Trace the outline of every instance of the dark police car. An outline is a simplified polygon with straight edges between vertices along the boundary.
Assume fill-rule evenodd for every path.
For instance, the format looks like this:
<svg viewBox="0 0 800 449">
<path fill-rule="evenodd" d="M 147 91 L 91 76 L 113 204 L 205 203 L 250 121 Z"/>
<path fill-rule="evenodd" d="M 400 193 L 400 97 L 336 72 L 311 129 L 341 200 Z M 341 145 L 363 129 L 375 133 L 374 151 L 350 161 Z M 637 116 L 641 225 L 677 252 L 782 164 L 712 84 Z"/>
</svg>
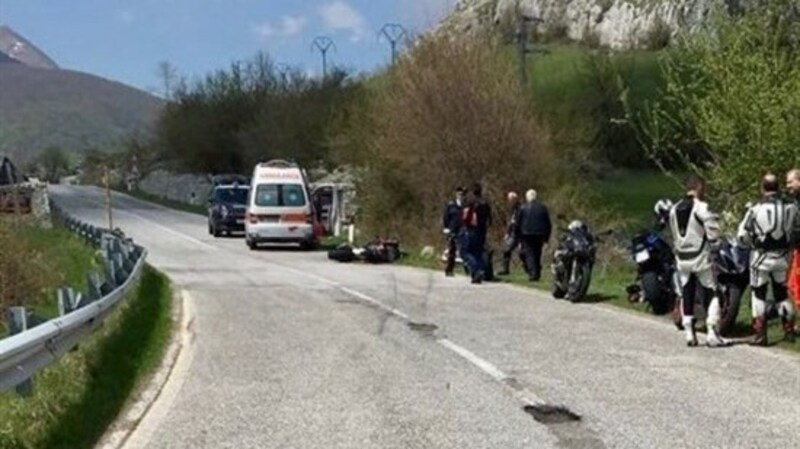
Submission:
<svg viewBox="0 0 800 449">
<path fill-rule="evenodd" d="M 249 189 L 249 181 L 245 178 L 231 177 L 214 178 L 214 187 L 210 194 L 208 201 L 208 221 L 209 233 L 217 237 L 225 233 L 229 235 L 233 232 L 243 232 L 245 227 L 244 222 Z"/>
</svg>

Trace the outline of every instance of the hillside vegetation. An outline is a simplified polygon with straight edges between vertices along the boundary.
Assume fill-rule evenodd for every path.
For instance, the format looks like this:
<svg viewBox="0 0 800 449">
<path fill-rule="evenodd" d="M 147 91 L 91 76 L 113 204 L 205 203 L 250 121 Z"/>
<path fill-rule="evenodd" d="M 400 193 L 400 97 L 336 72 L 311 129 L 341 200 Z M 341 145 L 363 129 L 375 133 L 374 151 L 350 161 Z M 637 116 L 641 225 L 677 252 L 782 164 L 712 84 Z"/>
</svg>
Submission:
<svg viewBox="0 0 800 449">
<path fill-rule="evenodd" d="M 149 130 L 159 114 L 161 103 L 159 99 L 136 89 L 91 75 L 72 71 L 36 69 L 17 63 L 0 61 L 0 153 L 6 153 L 21 166 L 48 147 L 60 147 L 67 151 L 81 153 L 93 148 L 107 150 L 120 147 L 124 139 L 132 133 L 140 133 Z"/>
</svg>

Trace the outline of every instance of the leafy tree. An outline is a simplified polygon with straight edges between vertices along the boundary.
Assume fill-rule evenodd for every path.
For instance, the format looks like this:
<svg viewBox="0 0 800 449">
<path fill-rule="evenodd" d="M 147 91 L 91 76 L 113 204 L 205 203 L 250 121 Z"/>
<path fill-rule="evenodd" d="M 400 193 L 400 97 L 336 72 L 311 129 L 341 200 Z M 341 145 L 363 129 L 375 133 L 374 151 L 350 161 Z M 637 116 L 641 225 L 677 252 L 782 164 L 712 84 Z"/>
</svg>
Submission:
<svg viewBox="0 0 800 449">
<path fill-rule="evenodd" d="M 314 165 L 329 161 L 329 129 L 337 112 L 359 88 L 359 83 L 353 82 L 345 71 L 337 70 L 324 80 L 310 78 L 298 70 L 283 71 L 277 69 L 267 55 L 260 54 L 250 61 L 232 64 L 228 69 L 215 72 L 190 86 L 179 86 L 174 92 L 171 103 L 166 106 L 158 122 L 155 143 L 161 160 L 170 162 L 179 170 L 210 173 L 221 172 L 248 172 L 255 162 L 272 158 L 284 158 L 293 159 L 304 165 Z"/>
<path fill-rule="evenodd" d="M 733 15 L 721 12 L 708 28 L 679 42 L 663 61 L 665 84 L 662 99 L 651 106 L 645 114 L 628 114 L 638 124 L 650 156 L 664 168 L 675 163 L 710 180 L 720 205 L 738 209 L 753 192 L 760 175 L 767 171 L 783 172 L 798 163 L 800 143 L 800 23 L 796 14 L 797 0 L 773 0 L 763 7 L 748 13 Z"/>
<path fill-rule="evenodd" d="M 66 175 L 69 169 L 70 161 L 66 153 L 61 148 L 52 146 L 45 149 L 39 157 L 39 163 L 44 174 L 44 178 L 49 182 L 57 183 L 62 176 Z"/>
</svg>

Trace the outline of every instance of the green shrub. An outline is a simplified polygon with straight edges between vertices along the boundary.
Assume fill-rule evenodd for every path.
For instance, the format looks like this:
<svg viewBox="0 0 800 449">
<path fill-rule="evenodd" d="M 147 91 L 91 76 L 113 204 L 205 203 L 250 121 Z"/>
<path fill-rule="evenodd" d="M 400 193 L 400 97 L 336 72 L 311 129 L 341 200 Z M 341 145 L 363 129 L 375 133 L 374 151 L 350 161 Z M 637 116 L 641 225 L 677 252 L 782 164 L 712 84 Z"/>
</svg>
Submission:
<svg viewBox="0 0 800 449">
<path fill-rule="evenodd" d="M 764 171 L 784 172 L 799 162 L 797 150 L 800 146 L 800 49 L 800 23 L 791 12 L 796 1 L 776 0 L 758 11 L 734 17 L 718 13 L 713 27 L 686 38 L 669 53 L 664 63 L 665 83 L 661 98 L 643 113 L 629 112 L 629 117 L 638 124 L 650 155 L 664 167 L 668 164 L 681 166 L 710 180 L 720 206 L 738 209 L 755 193 L 755 185 Z"/>
</svg>

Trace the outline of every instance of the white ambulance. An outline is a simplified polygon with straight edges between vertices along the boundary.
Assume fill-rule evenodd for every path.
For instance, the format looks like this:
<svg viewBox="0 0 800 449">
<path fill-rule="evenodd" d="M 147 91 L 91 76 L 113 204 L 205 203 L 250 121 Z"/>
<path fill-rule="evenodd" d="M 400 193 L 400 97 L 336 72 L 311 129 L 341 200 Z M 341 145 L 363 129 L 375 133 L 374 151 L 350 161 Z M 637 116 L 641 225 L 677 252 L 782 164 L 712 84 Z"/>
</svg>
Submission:
<svg viewBox="0 0 800 449">
<path fill-rule="evenodd" d="M 283 244 L 290 243 L 300 244 L 301 248 L 312 249 L 318 245 L 318 233 L 315 214 L 310 196 L 305 172 L 297 164 L 283 160 L 274 160 L 256 165 L 252 178 L 247 207 L 245 224 L 246 242 L 249 248 L 253 250 L 263 243 Z"/>
</svg>

